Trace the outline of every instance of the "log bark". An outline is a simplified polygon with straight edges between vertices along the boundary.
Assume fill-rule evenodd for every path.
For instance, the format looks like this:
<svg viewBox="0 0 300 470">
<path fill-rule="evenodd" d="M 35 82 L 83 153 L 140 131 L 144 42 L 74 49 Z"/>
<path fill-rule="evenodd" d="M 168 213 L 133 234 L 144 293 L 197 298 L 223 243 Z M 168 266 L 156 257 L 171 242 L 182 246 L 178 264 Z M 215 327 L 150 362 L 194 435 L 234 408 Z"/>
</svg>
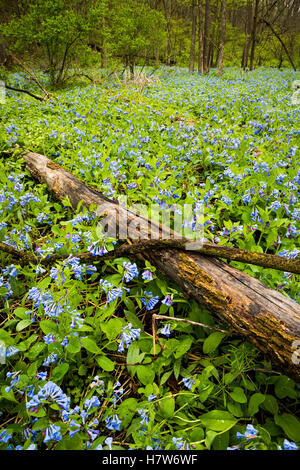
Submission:
<svg viewBox="0 0 300 470">
<path fill-rule="evenodd" d="M 300 355 L 295 346 L 300 345 L 300 306 L 279 292 L 267 287 L 258 280 L 214 258 L 191 252 L 167 248 L 163 250 L 148 250 L 143 255 L 166 276 L 173 281 L 188 295 L 207 308 L 229 326 L 235 333 L 243 335 L 269 357 L 274 365 L 286 375 L 298 381 L 300 380 Z M 114 225 L 115 220 L 119 221 L 118 232 L 119 238 L 127 238 L 135 240 L 140 238 L 156 238 L 159 230 L 159 238 L 170 238 L 170 233 L 161 226 L 152 225 L 146 217 L 137 215 L 114 201 L 104 196 L 96 190 L 87 186 L 70 173 L 44 156 L 30 152 L 23 155 L 27 168 L 39 182 L 47 184 L 51 192 L 60 200 L 68 196 L 74 209 L 81 200 L 86 207 L 95 204 L 101 208 L 101 212 L 107 214 L 106 221 L 108 225 Z"/>
</svg>

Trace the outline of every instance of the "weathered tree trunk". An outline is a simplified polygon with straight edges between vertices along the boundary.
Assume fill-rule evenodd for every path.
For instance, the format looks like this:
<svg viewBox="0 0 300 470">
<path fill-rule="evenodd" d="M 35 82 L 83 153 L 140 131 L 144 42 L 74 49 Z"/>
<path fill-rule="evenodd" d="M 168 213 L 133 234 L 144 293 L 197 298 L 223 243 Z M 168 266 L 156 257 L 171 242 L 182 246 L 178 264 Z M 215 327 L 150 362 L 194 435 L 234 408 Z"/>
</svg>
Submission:
<svg viewBox="0 0 300 470">
<path fill-rule="evenodd" d="M 197 9 L 196 0 L 193 0 L 192 7 L 192 22 L 191 43 L 190 48 L 189 69 L 189 73 L 193 73 L 194 71 L 195 53 L 196 37 L 197 17 Z"/>
<path fill-rule="evenodd" d="M 227 0 L 222 0 L 221 10 L 220 25 L 220 41 L 219 45 L 218 66 L 218 76 L 222 76 L 223 72 L 224 50 L 225 46 L 226 32 L 226 24 L 227 4 Z"/>
<path fill-rule="evenodd" d="M 265 286 L 258 280 L 214 258 L 194 253 L 166 248 L 162 251 L 150 250 L 143 255 L 165 275 L 201 304 L 206 305 L 209 310 L 230 326 L 235 333 L 243 335 L 271 359 L 283 373 L 300 381 L 300 354 L 296 350 L 296 346 L 300 344 L 300 306 L 280 293 Z M 51 192 L 60 200 L 68 196 L 74 209 L 81 200 L 86 207 L 95 204 L 107 215 L 105 221 L 112 229 L 117 220 L 119 238 L 157 238 L 157 225 L 152 225 L 146 217 L 140 216 L 104 196 L 94 189 L 89 187 L 61 167 L 44 156 L 30 152 L 24 155 L 28 170 L 39 182 L 47 184 Z M 170 237 L 170 233 L 161 226 L 159 232 L 160 238 Z"/>
</svg>

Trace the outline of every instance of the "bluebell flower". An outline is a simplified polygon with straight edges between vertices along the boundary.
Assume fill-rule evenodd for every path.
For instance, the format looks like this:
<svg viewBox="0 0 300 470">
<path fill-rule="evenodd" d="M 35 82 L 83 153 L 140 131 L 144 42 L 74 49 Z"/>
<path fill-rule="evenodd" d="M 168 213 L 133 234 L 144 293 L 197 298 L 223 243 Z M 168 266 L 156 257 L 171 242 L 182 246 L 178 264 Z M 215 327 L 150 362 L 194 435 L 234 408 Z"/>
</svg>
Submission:
<svg viewBox="0 0 300 470">
<path fill-rule="evenodd" d="M 40 408 L 38 407 L 48 402 L 53 403 L 57 403 L 61 409 L 68 411 L 69 410 L 70 398 L 65 395 L 62 390 L 58 385 L 51 381 L 50 381 L 43 385 L 40 389 L 38 393 L 33 396 L 32 400 L 26 403 L 26 408 L 30 410 Z"/>
<path fill-rule="evenodd" d="M 285 439 L 283 443 L 284 449 L 287 450 L 298 450 L 298 446 L 293 442 L 291 442 L 286 439 Z"/>
<path fill-rule="evenodd" d="M 115 407 L 118 401 L 122 401 L 121 395 L 122 396 L 124 392 L 124 390 L 119 381 L 113 386 L 113 395 L 112 400 L 114 404 Z"/>
<path fill-rule="evenodd" d="M 155 400 L 156 396 L 157 395 L 152 394 L 148 396 L 148 401 L 150 402 L 154 400 Z"/>
<path fill-rule="evenodd" d="M 49 366 L 49 365 L 58 361 L 58 355 L 54 353 L 52 353 L 44 360 L 43 365 L 44 366 Z"/>
<path fill-rule="evenodd" d="M 140 424 L 144 424 L 148 427 L 150 421 L 150 417 L 147 412 L 148 411 L 143 408 L 139 410 L 138 411 L 139 414 L 141 418 Z"/>
<path fill-rule="evenodd" d="M 162 303 L 168 306 L 171 306 L 173 302 L 172 297 L 170 295 L 166 295 L 164 299 L 163 298 Z"/>
<path fill-rule="evenodd" d="M 146 270 L 142 273 L 142 277 L 145 281 L 146 280 L 150 281 L 154 279 L 154 275 L 150 270 Z"/>
<path fill-rule="evenodd" d="M 88 246 L 87 250 L 94 256 L 103 256 L 103 255 L 108 253 L 107 249 L 106 249 L 105 245 L 101 245 L 99 241 L 94 241 L 96 242 L 92 242 L 91 245 Z"/>
<path fill-rule="evenodd" d="M 125 278 L 125 282 L 128 282 L 137 277 L 138 277 L 138 272 L 137 265 L 135 264 L 124 262 L 123 264 L 124 272 L 123 281 Z"/>
<path fill-rule="evenodd" d="M 47 427 L 43 433 L 44 437 L 44 442 L 46 443 L 53 440 L 54 441 L 61 441 L 62 439 L 60 426 L 57 426 L 52 423 Z"/>
<path fill-rule="evenodd" d="M 88 412 L 91 408 L 98 407 L 100 406 L 100 402 L 98 398 L 99 397 L 94 396 L 89 399 L 85 400 L 84 405 L 84 406 Z"/>
<path fill-rule="evenodd" d="M 49 334 L 43 337 L 43 339 L 46 344 L 50 344 L 55 342 L 55 336 L 49 333 Z"/>
<path fill-rule="evenodd" d="M 5 388 L 5 390 L 8 394 L 12 388 L 19 383 L 20 377 L 20 375 L 21 371 L 17 371 L 15 372 L 7 372 L 6 376 L 8 377 L 6 378 L 11 378 L 11 381 L 10 386 Z"/>
<path fill-rule="evenodd" d="M 182 382 L 183 382 L 186 387 L 191 390 L 194 383 L 195 383 L 193 379 L 193 377 L 189 377 L 187 378 L 183 378 Z"/>
<path fill-rule="evenodd" d="M 141 330 L 140 328 L 136 329 L 132 328 L 132 324 L 130 322 L 129 324 L 122 328 L 122 331 L 120 337 L 121 341 L 118 348 L 119 353 L 124 351 L 124 344 L 125 344 L 127 348 L 128 348 L 132 341 L 133 341 L 139 338 Z"/>
<path fill-rule="evenodd" d="M 121 421 L 116 414 L 115 415 L 108 417 L 105 418 L 106 426 L 106 428 L 112 431 L 117 430 L 115 431 L 120 431 L 120 426 L 122 422 Z"/>
<path fill-rule="evenodd" d="M 185 441 L 184 442 L 183 438 L 179 438 L 173 437 L 172 439 L 173 443 L 179 451 L 180 450 L 190 450 L 189 444 Z"/>
<path fill-rule="evenodd" d="M 164 335 L 168 337 L 170 336 L 170 329 L 171 325 L 169 324 L 165 325 L 160 331 L 160 334 Z"/>
<path fill-rule="evenodd" d="M 240 432 L 237 432 L 236 436 L 237 438 L 241 438 L 245 437 L 248 440 L 252 439 L 256 439 L 258 436 L 258 431 L 252 426 L 254 425 L 248 424 L 246 428 L 245 434 L 241 434 Z"/>
<path fill-rule="evenodd" d="M 153 296 L 151 292 L 144 291 L 144 293 L 146 297 L 141 297 L 141 300 L 146 307 L 147 310 L 152 310 L 155 306 L 159 300 L 159 297 L 157 296 Z"/>
<path fill-rule="evenodd" d="M 19 349 L 13 346 L 8 346 L 6 350 L 6 357 L 10 357 L 18 353 L 19 351 Z"/>
<path fill-rule="evenodd" d="M 40 380 L 45 381 L 47 377 L 48 373 L 46 372 L 40 372 L 36 374 L 36 378 Z"/>
<path fill-rule="evenodd" d="M 12 434 L 8 434 L 7 430 L 5 429 L 0 431 L 0 442 L 5 443 L 6 443 L 12 438 Z"/>
</svg>

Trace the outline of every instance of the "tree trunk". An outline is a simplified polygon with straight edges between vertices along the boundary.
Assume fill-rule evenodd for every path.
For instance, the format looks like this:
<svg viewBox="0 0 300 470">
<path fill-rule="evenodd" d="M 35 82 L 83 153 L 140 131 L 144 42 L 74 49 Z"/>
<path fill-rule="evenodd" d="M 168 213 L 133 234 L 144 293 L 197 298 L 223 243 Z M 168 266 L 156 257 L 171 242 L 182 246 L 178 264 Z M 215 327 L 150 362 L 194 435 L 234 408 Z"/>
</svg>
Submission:
<svg viewBox="0 0 300 470">
<path fill-rule="evenodd" d="M 210 0 L 205 0 L 205 14 L 204 31 L 204 35 L 203 56 L 203 64 L 204 72 L 206 75 L 209 71 L 209 43 L 210 23 Z"/>
<path fill-rule="evenodd" d="M 257 40 L 256 36 L 257 22 L 259 0 L 255 0 L 253 11 L 252 31 L 251 32 L 251 45 L 250 64 L 250 70 L 253 70 L 254 66 L 255 49 Z"/>
<path fill-rule="evenodd" d="M 214 258 L 180 250 L 167 248 L 163 251 L 152 249 L 143 255 L 165 275 L 179 286 L 188 295 L 194 298 L 202 305 L 206 305 L 209 310 L 230 326 L 235 333 L 243 335 L 273 361 L 283 373 L 300 381 L 300 355 L 296 348 L 300 343 L 300 306 L 280 293 L 265 286 L 258 280 Z M 102 214 L 106 214 L 105 223 L 113 233 L 116 222 L 119 239 L 157 238 L 157 226 L 152 224 L 146 217 L 139 216 L 93 189 L 89 187 L 61 167 L 44 156 L 29 152 L 24 156 L 29 172 L 40 182 L 48 185 L 50 191 L 60 200 L 68 196 L 74 209 L 81 200 L 86 207 L 96 203 Z M 170 239 L 169 231 L 160 226 L 159 230 L 160 238 L 165 238 L 167 232 Z"/>
<path fill-rule="evenodd" d="M 203 54 L 204 29 L 204 17 L 203 0 L 199 0 L 198 7 L 198 71 L 199 75 L 204 73 Z"/>
<path fill-rule="evenodd" d="M 196 36 L 197 18 L 197 9 L 196 0 L 193 0 L 192 7 L 192 24 L 191 41 L 190 50 L 189 69 L 189 73 L 193 73 L 194 72 L 195 52 Z"/>
<path fill-rule="evenodd" d="M 223 72 L 224 50 L 225 46 L 226 34 L 226 24 L 227 4 L 227 0 L 222 0 L 221 10 L 220 25 L 220 41 L 219 45 L 218 64 L 218 76 L 222 76 Z"/>
</svg>

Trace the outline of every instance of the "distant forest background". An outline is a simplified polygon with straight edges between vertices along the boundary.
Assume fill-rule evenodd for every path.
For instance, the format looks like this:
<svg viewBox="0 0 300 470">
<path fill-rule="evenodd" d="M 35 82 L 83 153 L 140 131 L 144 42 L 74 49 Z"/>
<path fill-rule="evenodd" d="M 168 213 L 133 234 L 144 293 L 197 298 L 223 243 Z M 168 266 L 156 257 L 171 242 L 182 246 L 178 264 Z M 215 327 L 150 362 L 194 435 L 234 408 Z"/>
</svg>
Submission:
<svg viewBox="0 0 300 470">
<path fill-rule="evenodd" d="M 211 68 L 216 68 L 221 76 L 224 66 L 238 66 L 248 70 L 261 66 L 300 68 L 300 0 L 92 0 L 88 1 L 74 0 L 0 0 L 0 61 L 2 72 L 21 62 L 39 68 L 49 74 L 52 86 L 59 86 L 68 76 L 69 70 L 74 68 L 97 67 L 105 69 L 123 66 L 133 75 L 135 66 L 161 65 L 189 67 L 189 72 L 208 73 Z"/>
</svg>

